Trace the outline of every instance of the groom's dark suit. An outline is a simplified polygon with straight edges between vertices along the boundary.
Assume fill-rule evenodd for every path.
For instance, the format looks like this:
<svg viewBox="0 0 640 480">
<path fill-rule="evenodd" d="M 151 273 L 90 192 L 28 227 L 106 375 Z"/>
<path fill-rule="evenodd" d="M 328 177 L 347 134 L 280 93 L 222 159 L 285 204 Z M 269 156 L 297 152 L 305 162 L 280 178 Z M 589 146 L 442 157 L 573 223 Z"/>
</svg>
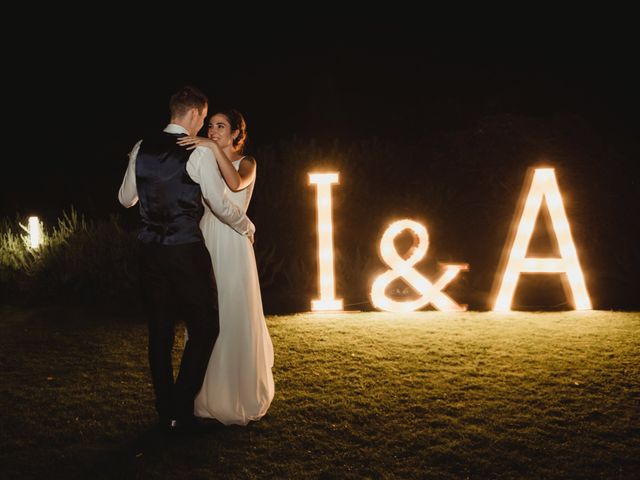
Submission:
<svg viewBox="0 0 640 480">
<path fill-rule="evenodd" d="M 204 148 L 189 151 L 175 143 L 178 137 L 188 132 L 178 125 L 170 124 L 162 133 L 146 138 L 134 147 L 119 195 L 122 205 L 130 207 L 139 199 L 143 227 L 139 235 L 141 254 L 141 288 L 148 316 L 149 338 L 149 358 L 158 414 L 163 421 L 174 419 L 187 423 L 193 416 L 193 401 L 201 387 L 212 350 L 219 333 L 216 289 L 210 256 L 205 246 L 199 224 L 204 211 L 202 201 L 203 197 L 214 213 L 242 234 L 252 234 L 255 229 L 244 213 L 228 200 L 224 192 L 224 185 L 211 150 Z M 174 383 L 171 355 L 174 339 L 176 307 L 187 325 L 189 337 L 184 350 L 179 371 Z"/>
</svg>

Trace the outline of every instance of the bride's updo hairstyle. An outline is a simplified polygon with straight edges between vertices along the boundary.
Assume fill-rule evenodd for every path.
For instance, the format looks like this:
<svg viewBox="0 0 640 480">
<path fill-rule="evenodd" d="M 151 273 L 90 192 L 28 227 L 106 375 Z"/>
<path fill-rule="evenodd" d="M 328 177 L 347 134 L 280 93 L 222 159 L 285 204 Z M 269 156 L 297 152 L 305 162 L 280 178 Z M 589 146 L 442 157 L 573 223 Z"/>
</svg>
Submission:
<svg viewBox="0 0 640 480">
<path fill-rule="evenodd" d="M 237 136 L 233 141 L 233 146 L 236 151 L 241 154 L 245 146 L 247 139 L 247 129 L 246 122 L 242 114 L 237 109 L 229 109 L 222 111 L 216 112 L 216 114 L 220 114 L 225 116 L 229 122 L 230 126 L 232 132 L 238 130 L 239 132 Z"/>
</svg>

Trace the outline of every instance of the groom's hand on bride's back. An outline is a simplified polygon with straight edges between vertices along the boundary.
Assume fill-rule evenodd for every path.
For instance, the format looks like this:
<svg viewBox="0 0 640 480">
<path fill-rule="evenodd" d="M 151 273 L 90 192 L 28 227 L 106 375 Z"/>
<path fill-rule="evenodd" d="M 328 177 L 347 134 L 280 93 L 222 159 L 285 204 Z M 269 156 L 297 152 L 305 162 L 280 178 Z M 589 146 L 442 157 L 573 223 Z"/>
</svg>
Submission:
<svg viewBox="0 0 640 480">
<path fill-rule="evenodd" d="M 250 234 L 249 236 L 248 234 L 249 241 L 250 239 L 251 244 L 254 244 L 255 239 L 254 238 L 254 234 Z"/>
</svg>

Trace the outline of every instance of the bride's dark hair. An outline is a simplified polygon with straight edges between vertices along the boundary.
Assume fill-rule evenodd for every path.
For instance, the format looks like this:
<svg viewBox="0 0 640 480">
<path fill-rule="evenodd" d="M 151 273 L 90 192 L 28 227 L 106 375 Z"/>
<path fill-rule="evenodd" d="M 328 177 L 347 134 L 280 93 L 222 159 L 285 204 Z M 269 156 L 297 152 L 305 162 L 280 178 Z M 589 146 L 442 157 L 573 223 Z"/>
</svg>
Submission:
<svg viewBox="0 0 640 480">
<path fill-rule="evenodd" d="M 230 126 L 232 132 L 238 130 L 239 132 L 237 136 L 233 141 L 233 146 L 236 151 L 241 154 L 243 152 L 247 138 L 247 129 L 246 122 L 242 114 L 236 109 L 225 110 L 216 112 L 216 114 L 222 114 L 228 119 Z"/>
</svg>

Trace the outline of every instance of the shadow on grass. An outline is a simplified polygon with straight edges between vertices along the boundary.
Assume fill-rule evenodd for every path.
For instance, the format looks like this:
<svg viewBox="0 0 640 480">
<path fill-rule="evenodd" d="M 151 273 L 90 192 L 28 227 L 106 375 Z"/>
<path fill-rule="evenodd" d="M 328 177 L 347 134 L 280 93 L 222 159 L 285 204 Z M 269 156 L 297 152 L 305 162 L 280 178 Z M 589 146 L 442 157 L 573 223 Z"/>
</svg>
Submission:
<svg viewBox="0 0 640 480">
<path fill-rule="evenodd" d="M 228 441 L 229 433 L 242 427 L 227 427 L 216 421 L 207 421 L 202 423 L 196 431 L 170 431 L 166 428 L 156 424 L 151 425 L 139 432 L 132 438 L 125 439 L 110 451 L 106 452 L 93 462 L 84 467 L 80 475 L 85 478 L 89 475 L 93 478 L 128 478 L 136 476 L 143 466 L 151 464 L 163 464 L 170 463 L 173 457 L 180 466 L 180 470 L 185 467 L 182 461 L 185 456 L 189 456 L 190 452 L 200 454 L 212 443 Z"/>
<path fill-rule="evenodd" d="M 124 438 L 109 450 L 98 454 L 92 459 L 88 459 L 77 471 L 77 478 L 184 478 L 208 478 L 212 474 L 235 478 L 252 453 L 251 438 L 260 427 L 256 422 L 245 426 L 234 425 L 226 426 L 215 420 L 201 419 L 199 428 L 195 431 L 186 431 L 170 432 L 165 428 L 155 424 L 143 428 L 130 437 Z M 230 447 L 233 451 L 234 460 L 229 459 L 226 452 Z"/>
</svg>

